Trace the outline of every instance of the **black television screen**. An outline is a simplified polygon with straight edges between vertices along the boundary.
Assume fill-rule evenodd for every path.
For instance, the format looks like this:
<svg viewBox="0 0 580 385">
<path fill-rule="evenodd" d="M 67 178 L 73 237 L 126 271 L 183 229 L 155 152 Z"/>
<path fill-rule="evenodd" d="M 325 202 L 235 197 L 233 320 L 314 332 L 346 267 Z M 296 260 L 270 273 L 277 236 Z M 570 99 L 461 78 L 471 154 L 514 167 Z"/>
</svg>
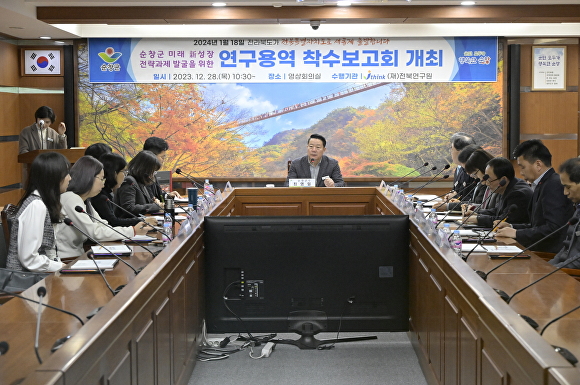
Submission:
<svg viewBox="0 0 580 385">
<path fill-rule="evenodd" d="M 301 310 L 317 310 L 327 313 L 327 331 L 337 331 L 342 315 L 341 331 L 408 331 L 408 278 L 409 216 L 378 216 L 340 216 L 206 217 L 204 222 L 206 302 L 206 325 L 209 333 L 263 332 L 288 332 L 289 313 Z"/>
</svg>

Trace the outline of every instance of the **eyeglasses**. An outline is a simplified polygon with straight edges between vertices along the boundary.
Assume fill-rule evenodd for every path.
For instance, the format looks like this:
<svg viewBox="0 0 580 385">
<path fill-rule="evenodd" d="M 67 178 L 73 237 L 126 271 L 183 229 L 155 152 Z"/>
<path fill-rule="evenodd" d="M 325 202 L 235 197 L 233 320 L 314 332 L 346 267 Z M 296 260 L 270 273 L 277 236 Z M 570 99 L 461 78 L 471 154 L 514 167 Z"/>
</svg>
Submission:
<svg viewBox="0 0 580 385">
<path fill-rule="evenodd" d="M 488 179 L 487 182 L 490 183 L 496 181 L 502 178 L 497 178 L 492 180 Z"/>
<path fill-rule="evenodd" d="M 96 176 L 96 178 L 100 180 L 104 183 L 105 182 L 105 178 L 103 177 Z"/>
</svg>

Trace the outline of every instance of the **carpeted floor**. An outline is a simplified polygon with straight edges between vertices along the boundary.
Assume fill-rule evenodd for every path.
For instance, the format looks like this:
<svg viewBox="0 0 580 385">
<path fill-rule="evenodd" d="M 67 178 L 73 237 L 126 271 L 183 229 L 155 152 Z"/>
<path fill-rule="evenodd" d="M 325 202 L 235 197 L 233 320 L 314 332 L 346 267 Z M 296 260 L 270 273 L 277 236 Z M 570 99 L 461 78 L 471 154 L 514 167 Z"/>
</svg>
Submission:
<svg viewBox="0 0 580 385">
<path fill-rule="evenodd" d="M 256 360 L 249 357 L 249 349 L 232 354 L 229 358 L 220 361 L 202 362 L 198 361 L 188 385 L 298 385 L 339 385 L 343 384 L 354 385 L 427 385 L 410 342 L 406 333 L 341 333 L 341 337 L 361 335 L 377 335 L 379 339 L 336 344 L 333 350 L 301 350 L 295 346 L 278 344 L 270 357 Z M 330 339 L 335 337 L 336 333 L 322 333 L 317 335 L 318 339 Z M 297 334 L 279 334 L 277 338 L 297 339 Z M 253 356 L 260 356 L 262 347 L 256 347 Z M 210 335 L 209 338 L 224 338 L 224 335 Z"/>
</svg>

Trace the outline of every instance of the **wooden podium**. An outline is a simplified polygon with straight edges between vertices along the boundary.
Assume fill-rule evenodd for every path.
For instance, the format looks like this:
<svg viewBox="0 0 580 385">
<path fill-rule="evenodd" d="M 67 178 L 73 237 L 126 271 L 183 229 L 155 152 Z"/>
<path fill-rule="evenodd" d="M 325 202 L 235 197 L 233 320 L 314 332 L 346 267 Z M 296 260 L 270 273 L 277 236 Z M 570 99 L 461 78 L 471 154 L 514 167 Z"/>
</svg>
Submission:
<svg viewBox="0 0 580 385">
<path fill-rule="evenodd" d="M 71 164 L 74 164 L 80 157 L 84 156 L 85 150 L 84 148 L 82 149 L 55 149 L 39 150 L 35 150 L 18 155 L 18 162 L 29 166 L 32 162 L 39 154 L 47 152 L 57 152 L 62 154 L 69 160 Z"/>
</svg>

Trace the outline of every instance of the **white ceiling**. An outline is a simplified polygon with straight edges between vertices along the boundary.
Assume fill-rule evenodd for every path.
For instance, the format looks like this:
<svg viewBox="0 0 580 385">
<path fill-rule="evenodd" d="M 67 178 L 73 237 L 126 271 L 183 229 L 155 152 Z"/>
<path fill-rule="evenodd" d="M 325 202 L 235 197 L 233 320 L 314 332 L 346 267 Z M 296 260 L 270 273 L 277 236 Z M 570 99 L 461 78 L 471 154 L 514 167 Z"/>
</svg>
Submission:
<svg viewBox="0 0 580 385">
<path fill-rule="evenodd" d="M 54 40 L 67 40 L 85 37 L 106 37 L 110 36 L 137 37 L 227 37 L 238 36 L 242 37 L 283 36 L 309 37 L 358 36 L 427 36 L 431 35 L 446 36 L 482 36 L 486 35 L 503 36 L 549 36 L 576 37 L 580 36 L 580 24 L 573 23 L 529 24 L 414 24 L 366 24 L 322 25 L 318 31 L 312 31 L 306 19 L 303 26 L 299 24 L 215 25 L 158 25 L 150 26 L 128 25 L 68 25 L 58 28 L 36 19 L 36 7 L 71 7 L 82 6 L 86 7 L 113 6 L 210 6 L 213 1 L 205 0 L 175 0 L 171 1 L 131 0 L 120 1 L 116 0 L 0 0 L 0 33 L 9 38 L 28 40 L 35 40 L 42 36 L 49 36 Z M 294 0 L 224 0 L 230 6 L 313 6 L 336 7 L 336 0 L 305 0 L 301 3 Z M 380 6 L 459 5 L 459 0 L 375 0 L 361 1 L 353 0 L 353 5 Z M 580 0 L 476 0 L 475 7 L 483 5 L 580 5 Z"/>
</svg>

